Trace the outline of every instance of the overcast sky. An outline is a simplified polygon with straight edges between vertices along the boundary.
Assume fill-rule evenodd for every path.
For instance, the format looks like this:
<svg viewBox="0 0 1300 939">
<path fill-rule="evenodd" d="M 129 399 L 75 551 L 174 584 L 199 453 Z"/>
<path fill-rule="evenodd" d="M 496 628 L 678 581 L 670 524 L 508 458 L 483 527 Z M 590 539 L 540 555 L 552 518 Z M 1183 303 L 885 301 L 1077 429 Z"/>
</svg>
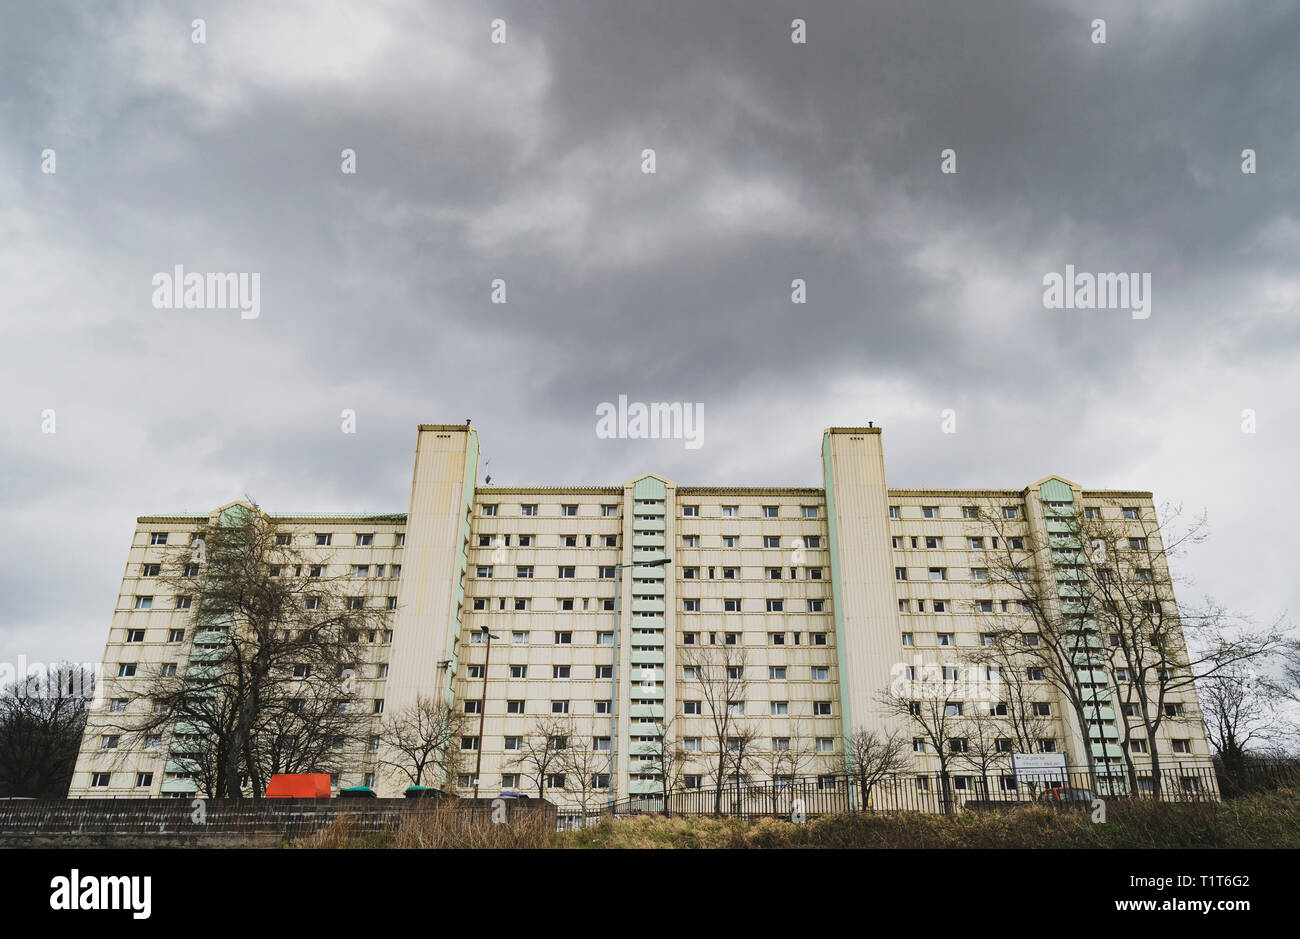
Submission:
<svg viewBox="0 0 1300 939">
<path fill-rule="evenodd" d="M 917 2 L 366 2 L 59 3 L 7 4 L 0 27 L 0 492 L 6 553 L 0 569 L 0 661 L 100 658 L 137 515 L 208 510 L 249 493 L 271 511 L 406 511 L 417 423 L 475 421 L 495 483 L 617 483 L 651 470 L 683 483 L 820 485 L 820 435 L 825 426 L 877 422 L 892 487 L 1018 487 L 1055 473 L 1091 488 L 1140 488 L 1209 514 L 1214 535 L 1183 564 L 1185 600 L 1208 594 L 1264 622 L 1299 606 L 1291 491 L 1300 450 L 1296 388 L 1300 346 L 1300 6 L 1290 2 Z M 235 310 L 156 310 L 151 277 L 173 268 L 260 273 L 261 316 L 246 320 Z M 596 438 L 596 406 L 618 398 L 703 404 L 704 444 Z M 1044 309 L 1043 276 L 1069 264 L 1081 271 L 1151 273 L 1152 311 Z M 807 20 L 807 44 L 790 42 L 792 17 Z M 808 303 L 791 304 L 792 279 L 806 279 Z M 492 279 L 506 280 L 508 303 L 490 303 Z M 339 431 L 343 408 L 356 410 L 357 434 Z M 943 149 L 956 150 L 957 174 L 939 172 Z M 206 44 L 191 42 L 193 16 L 206 18 Z M 493 17 L 506 20 L 506 43 L 490 42 Z M 1257 151 L 1257 174 L 1241 173 L 1244 148 Z M 340 172 L 343 149 L 356 150 L 356 174 Z M 1242 410 L 1257 411 L 1257 433 L 1242 433 Z M 643 149 L 655 149 L 657 173 L 641 173 Z M 956 434 L 941 433 L 942 410 L 956 411 Z M 1106 44 L 1090 41 L 1096 17 L 1106 19 Z M 56 434 L 41 433 L 44 410 L 56 411 Z M 56 173 L 41 172 L 44 150 L 55 150 Z"/>
</svg>

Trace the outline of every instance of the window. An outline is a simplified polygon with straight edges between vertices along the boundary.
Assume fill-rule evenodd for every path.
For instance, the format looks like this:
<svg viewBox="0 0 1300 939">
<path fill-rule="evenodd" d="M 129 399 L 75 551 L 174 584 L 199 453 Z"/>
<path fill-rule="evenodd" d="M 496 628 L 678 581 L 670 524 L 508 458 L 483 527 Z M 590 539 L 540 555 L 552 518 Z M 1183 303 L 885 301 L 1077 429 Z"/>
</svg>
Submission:
<svg viewBox="0 0 1300 939">
<path fill-rule="evenodd" d="M 569 713 L 569 700 L 553 700 L 551 703 L 551 713 L 556 714 L 565 714 Z"/>
<path fill-rule="evenodd" d="M 783 612 L 783 600 L 777 599 L 770 599 L 766 601 L 766 612 Z"/>
<path fill-rule="evenodd" d="M 525 713 L 525 701 L 517 699 L 507 700 L 507 714 L 512 714 L 521 715 Z"/>
<path fill-rule="evenodd" d="M 1033 715 L 1043 717 L 1052 715 L 1050 703 L 1042 702 L 1033 702 Z"/>
<path fill-rule="evenodd" d="M 387 599 L 387 610 L 396 610 L 398 598 L 395 596 L 388 596 Z"/>
<path fill-rule="evenodd" d="M 723 518 L 734 517 L 738 517 L 739 513 L 738 506 L 731 505 L 733 506 L 722 506 L 721 512 Z"/>
<path fill-rule="evenodd" d="M 1086 507 L 1084 511 L 1085 519 L 1090 519 L 1095 520 L 1101 517 L 1100 509 L 1096 507 Z"/>
<path fill-rule="evenodd" d="M 1131 519 L 1133 520 L 1140 519 L 1140 509 L 1137 507 L 1126 507 L 1122 509 L 1122 514 L 1124 519 Z"/>
<path fill-rule="evenodd" d="M 1044 681 L 1044 670 L 1036 667 L 1027 669 L 1027 678 L 1031 681 Z"/>
<path fill-rule="evenodd" d="M 801 506 L 801 517 L 805 519 L 817 519 L 819 516 L 819 506 Z"/>
<path fill-rule="evenodd" d="M 967 738 L 949 738 L 949 753 L 965 753 L 969 752 L 969 746 Z"/>
<path fill-rule="evenodd" d="M 1128 743 L 1129 751 L 1135 753 L 1149 753 L 1147 740 L 1142 738 L 1133 738 Z"/>
<path fill-rule="evenodd" d="M 804 538 L 804 546 L 808 549 L 820 549 L 820 536 L 805 535 Z"/>
<path fill-rule="evenodd" d="M 609 679 L 613 677 L 613 665 L 597 665 L 595 669 L 595 679 Z"/>
<path fill-rule="evenodd" d="M 940 537 L 927 536 L 925 539 L 927 549 L 942 549 L 942 538 Z"/>
<path fill-rule="evenodd" d="M 698 640 L 699 634 L 695 632 L 682 633 L 682 644 L 687 645 L 693 645 L 698 644 Z"/>
<path fill-rule="evenodd" d="M 347 600 L 347 610 L 360 610 L 364 608 L 364 597 L 349 597 Z"/>
<path fill-rule="evenodd" d="M 1141 537 L 1128 538 L 1129 548 L 1133 550 L 1146 550 L 1148 546 L 1146 538 Z"/>
<path fill-rule="evenodd" d="M 602 517 L 616 517 L 618 514 L 618 504 L 603 504 L 601 507 L 601 513 Z"/>
<path fill-rule="evenodd" d="M 683 535 L 683 547 L 692 548 L 698 548 L 700 544 L 698 535 Z"/>
<path fill-rule="evenodd" d="M 789 711 L 788 701 L 772 701 L 770 704 L 770 712 L 771 716 L 783 716 L 788 715 Z"/>
<path fill-rule="evenodd" d="M 558 631 L 554 633 L 554 644 L 572 644 L 572 631 Z"/>
<path fill-rule="evenodd" d="M 369 565 L 353 565 L 352 572 L 352 577 L 359 577 L 363 578 L 369 575 Z"/>
<path fill-rule="evenodd" d="M 963 702 L 946 702 L 944 708 L 944 712 L 946 716 L 962 716 L 964 712 Z"/>
<path fill-rule="evenodd" d="M 725 567 L 722 569 L 723 575 L 723 579 L 728 579 L 733 580 L 738 578 L 738 568 L 732 567 Z"/>
<path fill-rule="evenodd" d="M 905 581 L 908 579 L 906 567 L 895 567 L 895 577 L 897 581 Z"/>
<path fill-rule="evenodd" d="M 466 699 L 463 704 L 463 710 L 465 714 L 477 714 L 482 713 L 481 707 L 483 702 L 478 699 Z"/>
<path fill-rule="evenodd" d="M 736 632 L 726 632 L 724 636 L 724 641 L 726 645 L 739 645 L 740 633 Z"/>
<path fill-rule="evenodd" d="M 683 517 L 699 517 L 699 505 L 683 505 Z"/>
<path fill-rule="evenodd" d="M 119 745 L 120 739 L 119 735 L 101 735 L 101 749 L 117 749 Z"/>
<path fill-rule="evenodd" d="M 538 515 L 538 504 L 524 504 L 520 506 L 520 515 L 530 517 Z"/>
<path fill-rule="evenodd" d="M 92 774 L 91 786 L 97 788 L 108 787 L 110 783 L 110 773 L 96 772 Z"/>
<path fill-rule="evenodd" d="M 684 789 L 702 789 L 702 776 L 697 774 L 689 774 L 684 776 Z"/>
<path fill-rule="evenodd" d="M 516 566 L 516 577 L 525 579 L 534 577 L 534 568 L 530 565 Z"/>
<path fill-rule="evenodd" d="M 780 536 L 764 536 L 763 541 L 763 546 L 765 549 L 776 548 L 780 548 Z"/>
<path fill-rule="evenodd" d="M 829 716 L 831 713 L 831 702 L 828 700 L 824 701 L 813 701 L 813 714 L 817 716 Z"/>
<path fill-rule="evenodd" d="M 762 518 L 779 518 L 779 506 L 762 506 Z"/>
<path fill-rule="evenodd" d="M 405 543 L 405 533 L 396 533 L 395 538 L 395 547 L 403 547 Z"/>
<path fill-rule="evenodd" d="M 145 631 L 141 629 L 133 629 L 126 632 L 126 642 L 133 643 L 143 642 L 145 638 Z"/>
<path fill-rule="evenodd" d="M 153 596 L 135 596 L 134 608 L 147 610 L 152 608 Z"/>
<path fill-rule="evenodd" d="M 741 601 L 738 599 L 724 599 L 724 612 L 740 612 L 741 606 Z"/>
<path fill-rule="evenodd" d="M 683 713 L 687 715 L 702 715 L 701 702 L 697 700 L 693 701 L 689 700 L 683 702 Z"/>
<path fill-rule="evenodd" d="M 496 516 L 498 513 L 498 506 L 495 504 L 480 504 L 480 511 L 483 516 Z"/>
<path fill-rule="evenodd" d="M 355 546 L 361 547 L 373 545 L 373 533 L 369 534 L 356 534 Z"/>
<path fill-rule="evenodd" d="M 578 506 L 575 504 L 564 504 L 560 506 L 560 515 L 563 516 L 570 517 L 577 516 L 578 512 Z"/>
<path fill-rule="evenodd" d="M 888 512 L 889 518 L 893 519 L 897 519 L 901 518 L 899 506 L 890 506 Z"/>
<path fill-rule="evenodd" d="M 825 681 L 829 680 L 829 666 L 811 666 L 811 678 L 815 681 Z"/>
<path fill-rule="evenodd" d="M 938 507 L 932 506 L 928 506 L 926 507 L 922 507 L 922 517 L 928 519 L 935 519 L 939 518 L 939 511 Z"/>
<path fill-rule="evenodd" d="M 787 674 L 786 666 L 769 666 L 769 680 L 786 680 Z"/>
<path fill-rule="evenodd" d="M 1049 753 L 1056 752 L 1056 740 L 1049 738 L 1043 738 L 1038 740 L 1038 752 L 1043 753 Z"/>
<path fill-rule="evenodd" d="M 813 645 L 824 646 L 827 644 L 827 633 L 823 632 L 811 632 L 810 635 L 811 642 Z"/>
<path fill-rule="evenodd" d="M 947 568 L 928 568 L 930 581 L 947 581 Z"/>
<path fill-rule="evenodd" d="M 575 568 L 572 566 L 560 566 L 558 569 L 558 577 L 561 579 L 571 579 L 575 578 Z M 570 610 L 572 607 L 570 602 L 570 604 Z M 532 576 L 530 574 L 526 576 Z"/>
<path fill-rule="evenodd" d="M 571 666 L 567 665 L 554 665 L 552 677 L 554 679 L 567 679 L 571 677 Z"/>
<path fill-rule="evenodd" d="M 811 599 L 807 601 L 807 611 L 810 613 L 820 613 L 824 612 L 824 599 Z"/>
<path fill-rule="evenodd" d="M 316 546 L 330 546 L 332 542 L 332 535 L 328 533 L 317 533 L 315 536 L 315 542 Z"/>
<path fill-rule="evenodd" d="M 1005 519 L 1017 519 L 1019 516 L 1019 508 L 1015 506 L 1006 506 L 1002 508 L 1002 517 Z"/>
<path fill-rule="evenodd" d="M 914 638 L 913 634 L 909 632 L 902 633 L 902 645 L 906 647 L 910 647 L 914 646 Z"/>
<path fill-rule="evenodd" d="M 685 599 L 683 602 L 683 612 L 700 612 L 700 599 Z"/>
<path fill-rule="evenodd" d="M 136 675 L 137 665 L 134 663 L 123 663 L 119 665 L 118 673 L 118 677 L 133 677 Z"/>
<path fill-rule="evenodd" d="M 1180 718 L 1185 716 L 1184 705 L 1180 703 L 1171 703 L 1164 706 L 1165 716 L 1171 718 Z"/>
<path fill-rule="evenodd" d="M 168 643 L 178 643 L 184 640 L 185 631 L 182 629 L 171 629 L 168 634 Z"/>
<path fill-rule="evenodd" d="M 955 634 L 951 633 L 938 633 L 937 636 L 938 646 L 947 647 L 955 646 Z"/>
<path fill-rule="evenodd" d="M 153 779 L 153 772 L 137 772 L 135 786 L 138 788 L 151 787 Z"/>
</svg>

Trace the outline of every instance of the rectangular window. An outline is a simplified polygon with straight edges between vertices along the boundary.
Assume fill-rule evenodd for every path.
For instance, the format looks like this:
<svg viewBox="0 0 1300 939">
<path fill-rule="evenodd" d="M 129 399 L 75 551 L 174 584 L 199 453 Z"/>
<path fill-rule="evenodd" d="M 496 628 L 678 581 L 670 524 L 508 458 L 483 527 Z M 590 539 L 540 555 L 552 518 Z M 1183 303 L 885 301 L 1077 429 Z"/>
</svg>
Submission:
<svg viewBox="0 0 1300 939">
<path fill-rule="evenodd" d="M 829 716 L 831 713 L 831 701 L 813 701 L 813 714 L 816 716 Z"/>
<path fill-rule="evenodd" d="M 762 506 L 762 518 L 779 518 L 779 506 Z"/>
<path fill-rule="evenodd" d="M 825 681 L 829 680 L 829 666 L 811 666 L 811 678 L 815 681 Z"/>
<path fill-rule="evenodd" d="M 929 579 L 932 581 L 947 581 L 947 568 L 929 568 Z"/>
<path fill-rule="evenodd" d="M 767 612 L 783 612 L 783 600 L 777 599 L 770 599 L 766 601 L 766 608 Z"/>
<path fill-rule="evenodd" d="M 1017 519 L 1019 516 L 1019 511 L 1018 507 L 1012 506 L 1004 506 L 1002 509 L 1002 517 L 1005 519 Z"/>
<path fill-rule="evenodd" d="M 699 715 L 702 713 L 700 701 L 696 700 L 697 701 L 683 701 L 683 713 L 687 715 Z"/>
<path fill-rule="evenodd" d="M 567 679 L 571 677 L 571 666 L 567 665 L 553 665 L 553 679 Z"/>
<path fill-rule="evenodd" d="M 763 541 L 763 547 L 766 549 L 780 548 L 780 542 L 781 540 L 779 536 L 764 536 Z"/>
<path fill-rule="evenodd" d="M 697 505 L 684 505 L 682 508 L 682 518 L 700 518 L 700 507 Z"/>
<path fill-rule="evenodd" d="M 572 644 L 572 632 L 568 631 L 558 631 L 554 633 L 554 644 Z"/>
<path fill-rule="evenodd" d="M 332 542 L 332 534 L 326 533 L 317 533 L 315 536 L 315 542 L 316 546 L 330 546 Z"/>
</svg>

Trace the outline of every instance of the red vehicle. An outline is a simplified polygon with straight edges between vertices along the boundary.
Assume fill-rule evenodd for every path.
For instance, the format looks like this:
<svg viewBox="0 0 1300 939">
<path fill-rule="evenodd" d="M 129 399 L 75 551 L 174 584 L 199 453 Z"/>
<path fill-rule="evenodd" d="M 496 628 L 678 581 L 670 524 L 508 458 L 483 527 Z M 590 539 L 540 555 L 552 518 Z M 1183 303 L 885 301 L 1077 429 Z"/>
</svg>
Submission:
<svg viewBox="0 0 1300 939">
<path fill-rule="evenodd" d="M 1044 790 L 1038 797 L 1039 802 L 1064 810 L 1085 810 L 1090 809 L 1097 796 L 1091 789 L 1071 787 L 1055 787 Z"/>
<path fill-rule="evenodd" d="M 274 774 L 269 781 L 265 795 L 269 798 L 331 798 L 331 783 L 329 774 Z"/>
</svg>

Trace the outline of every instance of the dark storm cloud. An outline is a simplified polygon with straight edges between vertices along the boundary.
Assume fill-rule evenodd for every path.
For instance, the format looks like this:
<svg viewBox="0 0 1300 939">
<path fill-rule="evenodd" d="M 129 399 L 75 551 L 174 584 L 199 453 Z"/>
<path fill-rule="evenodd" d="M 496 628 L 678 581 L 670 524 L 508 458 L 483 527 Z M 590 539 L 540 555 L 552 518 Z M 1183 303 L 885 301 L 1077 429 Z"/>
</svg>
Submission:
<svg viewBox="0 0 1300 939">
<path fill-rule="evenodd" d="M 211 508 L 248 492 L 272 510 L 405 509 L 415 423 L 475 419 L 495 482 L 616 482 L 651 469 L 683 481 L 817 484 L 820 429 L 871 418 L 882 425 L 893 484 L 1018 486 L 1055 471 L 1089 486 L 1142 487 L 1210 509 L 1220 534 L 1193 567 L 1202 587 L 1268 617 L 1297 599 L 1278 556 L 1243 549 L 1272 523 L 1256 491 L 1293 465 L 1300 171 L 1297 45 L 1300 15 L 1293 4 L 1131 3 L 572 3 L 430 4 L 398 1 L 345 9 L 221 2 L 191 14 L 160 3 L 46 4 L 13 10 L 0 31 L 0 268 L 5 290 L 4 504 L 13 552 L 0 574 L 2 657 L 98 654 L 135 515 Z M 261 272 L 263 314 L 152 309 L 149 278 L 179 262 L 191 270 Z M 596 439 L 595 406 L 618 397 L 704 403 L 706 445 Z M 1043 309 L 1042 276 L 1065 268 L 1153 273 L 1153 315 Z M 48 531 L 77 533 L 74 553 L 43 547 Z M 207 15 L 208 44 L 189 43 L 191 16 Z M 1239 433 L 1241 409 L 1260 410 L 1260 434 Z M 58 410 L 59 434 L 38 434 L 41 409 Z M 789 43 L 792 17 L 808 20 L 808 45 Z M 504 47 L 487 42 L 493 16 L 509 23 Z M 1092 18 L 1107 18 L 1108 44 L 1088 42 Z M 958 434 L 939 434 L 941 409 L 958 411 Z M 489 283 L 506 279 L 510 303 L 489 304 Z M 1260 173 L 1239 173 L 1244 147 L 1258 150 Z M 341 149 L 357 150 L 358 174 L 339 173 Z M 339 433 L 342 409 L 357 410 L 359 434 Z M 943 148 L 957 150 L 958 174 L 938 173 Z M 807 279 L 809 303 L 790 304 L 792 279 Z M 39 172 L 44 147 L 58 150 L 59 173 Z M 645 147 L 656 149 L 658 174 L 639 173 Z"/>
</svg>

